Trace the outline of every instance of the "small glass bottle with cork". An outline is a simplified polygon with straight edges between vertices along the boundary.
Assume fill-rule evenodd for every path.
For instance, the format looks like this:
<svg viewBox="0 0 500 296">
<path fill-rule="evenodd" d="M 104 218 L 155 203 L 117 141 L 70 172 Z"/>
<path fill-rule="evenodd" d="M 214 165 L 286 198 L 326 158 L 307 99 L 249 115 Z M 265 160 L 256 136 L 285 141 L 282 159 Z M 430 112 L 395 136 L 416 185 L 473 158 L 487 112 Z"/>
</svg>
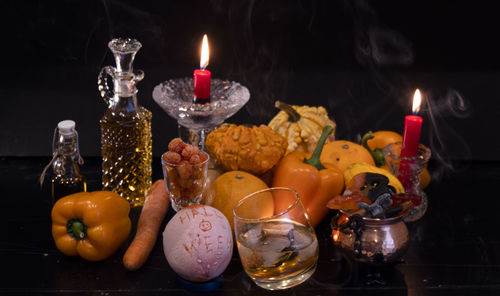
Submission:
<svg viewBox="0 0 500 296">
<path fill-rule="evenodd" d="M 76 123 L 70 119 L 59 122 L 54 132 L 53 145 L 53 158 L 43 171 L 40 181 L 42 184 L 46 172 L 51 165 L 54 173 L 51 182 L 51 195 L 54 202 L 67 195 L 79 192 L 87 192 L 87 186 L 86 177 L 80 173 L 79 165 L 84 163 L 79 151 L 79 145 L 78 134 L 75 128 Z"/>
</svg>

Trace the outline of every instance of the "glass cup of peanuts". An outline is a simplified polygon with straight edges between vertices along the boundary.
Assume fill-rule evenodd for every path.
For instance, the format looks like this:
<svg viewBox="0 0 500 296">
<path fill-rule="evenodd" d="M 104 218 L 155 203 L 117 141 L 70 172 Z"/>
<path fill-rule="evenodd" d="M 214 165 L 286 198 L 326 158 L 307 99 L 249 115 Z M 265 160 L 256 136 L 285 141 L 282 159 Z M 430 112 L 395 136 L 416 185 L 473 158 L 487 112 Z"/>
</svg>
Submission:
<svg viewBox="0 0 500 296">
<path fill-rule="evenodd" d="M 170 142 L 168 151 L 163 154 L 161 158 L 163 173 L 165 181 L 173 209 L 177 212 L 183 208 L 193 204 L 199 204 L 202 199 L 202 195 L 206 185 L 209 159 L 209 155 L 205 152 L 199 150 L 198 148 L 183 142 L 181 139 L 177 138 Z"/>
</svg>

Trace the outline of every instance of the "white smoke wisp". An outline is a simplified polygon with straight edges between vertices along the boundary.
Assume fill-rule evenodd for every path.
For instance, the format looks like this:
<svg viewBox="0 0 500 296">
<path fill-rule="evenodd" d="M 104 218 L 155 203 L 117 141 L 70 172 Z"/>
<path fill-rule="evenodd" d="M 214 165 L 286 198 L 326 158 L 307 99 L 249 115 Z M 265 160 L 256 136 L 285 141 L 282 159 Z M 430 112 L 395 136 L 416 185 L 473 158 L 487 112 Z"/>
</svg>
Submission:
<svg viewBox="0 0 500 296">
<path fill-rule="evenodd" d="M 455 172 L 464 169 L 456 160 L 461 160 L 468 161 L 471 157 L 471 151 L 468 144 L 460 134 L 450 123 L 453 118 L 464 119 L 468 117 L 471 112 L 471 108 L 467 100 L 455 89 L 449 89 L 445 95 L 434 101 L 429 98 L 425 99 L 427 109 L 425 113 L 428 117 L 431 126 L 428 140 L 432 153 L 432 157 L 438 164 L 437 170 L 433 171 L 433 178 L 440 178 L 444 173 L 451 172 Z M 452 151 L 454 155 L 450 157 L 449 152 Z M 454 143 L 452 148 L 449 143 Z"/>
<path fill-rule="evenodd" d="M 411 44 L 402 34 L 396 31 L 388 29 L 384 29 L 375 27 L 368 30 L 368 35 L 371 52 L 371 58 L 376 64 L 380 66 L 401 65 L 405 66 L 413 64 L 414 60 L 414 56 Z"/>
</svg>

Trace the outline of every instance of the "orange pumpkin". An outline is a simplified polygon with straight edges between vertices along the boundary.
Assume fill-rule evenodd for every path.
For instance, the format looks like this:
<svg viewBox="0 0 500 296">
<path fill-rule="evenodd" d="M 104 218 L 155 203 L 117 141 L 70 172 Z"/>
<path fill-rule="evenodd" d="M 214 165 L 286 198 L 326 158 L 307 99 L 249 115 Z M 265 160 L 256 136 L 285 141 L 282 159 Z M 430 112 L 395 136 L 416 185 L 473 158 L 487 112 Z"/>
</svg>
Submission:
<svg viewBox="0 0 500 296">
<path fill-rule="evenodd" d="M 339 170 L 343 171 L 353 163 L 362 162 L 372 165 L 375 165 L 374 161 L 371 155 L 367 149 L 360 145 L 353 142 L 348 141 L 344 140 L 338 140 L 331 142 L 324 145 L 320 158 L 320 163 L 327 163 L 334 164 Z"/>
</svg>

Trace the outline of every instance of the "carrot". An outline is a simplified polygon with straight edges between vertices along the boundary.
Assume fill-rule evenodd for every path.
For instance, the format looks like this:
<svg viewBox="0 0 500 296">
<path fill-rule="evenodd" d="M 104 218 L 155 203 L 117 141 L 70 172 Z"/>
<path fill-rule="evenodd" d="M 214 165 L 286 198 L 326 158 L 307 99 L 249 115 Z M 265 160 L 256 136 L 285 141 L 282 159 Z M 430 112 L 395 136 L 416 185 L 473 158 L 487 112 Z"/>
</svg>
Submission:
<svg viewBox="0 0 500 296">
<path fill-rule="evenodd" d="M 139 219 L 136 234 L 131 244 L 127 250 L 123 258 L 123 263 L 126 268 L 131 271 L 139 269 L 144 264 L 153 248 L 157 238 L 161 224 L 167 212 L 169 204 L 169 198 L 164 180 L 157 180 L 151 187 L 146 197 Z"/>
</svg>

